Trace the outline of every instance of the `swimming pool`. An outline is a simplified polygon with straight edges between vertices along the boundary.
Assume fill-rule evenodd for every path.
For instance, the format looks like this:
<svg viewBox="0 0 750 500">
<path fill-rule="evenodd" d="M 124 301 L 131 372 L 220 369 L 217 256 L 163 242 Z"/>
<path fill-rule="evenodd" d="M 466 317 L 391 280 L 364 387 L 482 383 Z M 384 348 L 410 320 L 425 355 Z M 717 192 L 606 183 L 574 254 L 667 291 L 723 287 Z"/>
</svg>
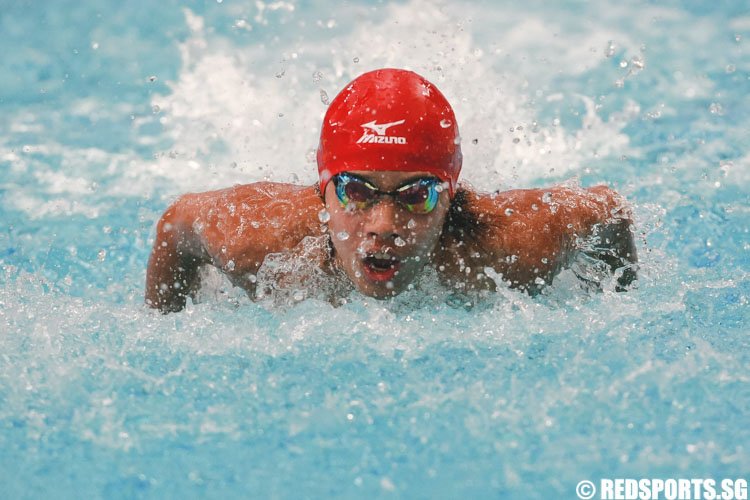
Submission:
<svg viewBox="0 0 750 500">
<path fill-rule="evenodd" d="M 7 498 L 229 497 L 574 498 L 578 481 L 605 478 L 746 477 L 750 467 L 749 230 L 750 8 L 743 1 L 699 2 L 431 2 L 416 0 L 389 3 L 181 1 L 9 3 L 0 12 L 0 46 L 8 48 L 0 64 L 0 302 L 0 473 Z M 453 104 L 461 126 L 465 180 L 484 190 L 574 182 L 611 185 L 633 200 L 642 268 L 639 288 L 628 293 L 584 293 L 566 273 L 540 298 L 505 290 L 474 308 L 438 289 L 432 297 L 407 293 L 387 303 L 359 297 L 339 309 L 313 299 L 285 309 L 251 302 L 214 274 L 201 302 L 167 317 L 146 310 L 142 303 L 146 263 L 157 218 L 178 194 L 261 180 L 315 182 L 314 150 L 326 102 L 353 76 L 384 65 L 411 68 L 435 82 Z"/>
</svg>

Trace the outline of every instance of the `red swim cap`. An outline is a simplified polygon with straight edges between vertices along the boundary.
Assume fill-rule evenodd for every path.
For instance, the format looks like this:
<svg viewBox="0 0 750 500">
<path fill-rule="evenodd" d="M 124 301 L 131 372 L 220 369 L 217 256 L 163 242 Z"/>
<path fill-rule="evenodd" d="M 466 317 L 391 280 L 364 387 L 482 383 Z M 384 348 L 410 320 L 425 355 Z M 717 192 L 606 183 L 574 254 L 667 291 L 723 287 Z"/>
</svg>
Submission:
<svg viewBox="0 0 750 500">
<path fill-rule="evenodd" d="M 455 192 L 457 179 L 462 165 L 462 158 L 458 128 L 452 108 L 435 86 L 412 71 L 393 69 L 381 69 L 361 75 L 344 88 L 331 103 L 324 118 L 317 155 L 321 192 L 324 196 L 327 181 L 340 172 L 358 170 L 381 171 L 427 171 L 448 183 L 451 198 Z"/>
</svg>

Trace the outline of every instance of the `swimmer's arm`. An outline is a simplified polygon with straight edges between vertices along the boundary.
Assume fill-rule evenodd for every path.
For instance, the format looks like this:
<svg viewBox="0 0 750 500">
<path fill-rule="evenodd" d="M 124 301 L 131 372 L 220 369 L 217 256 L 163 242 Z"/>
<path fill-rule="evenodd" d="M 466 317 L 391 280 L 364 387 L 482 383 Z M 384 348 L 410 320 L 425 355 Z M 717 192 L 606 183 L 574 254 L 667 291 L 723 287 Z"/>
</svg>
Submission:
<svg viewBox="0 0 750 500">
<path fill-rule="evenodd" d="M 148 306 L 158 309 L 164 313 L 180 311 L 185 307 L 187 297 L 192 295 L 199 286 L 199 267 L 210 261 L 192 224 L 200 216 L 195 197 L 200 195 L 184 195 L 167 209 L 157 224 L 156 236 L 148 264 L 146 280 L 145 301 Z"/>
<path fill-rule="evenodd" d="M 605 186 L 597 186 L 585 190 L 586 195 L 582 197 L 580 212 L 571 218 L 578 219 L 577 232 L 568 235 L 569 249 L 569 259 L 574 259 L 577 254 L 582 254 L 604 263 L 612 274 L 617 276 L 616 291 L 623 291 L 637 279 L 637 264 L 638 260 L 633 231 L 632 215 L 625 199 L 613 190 Z"/>
<path fill-rule="evenodd" d="M 584 254 L 604 264 L 609 272 L 618 275 L 618 291 L 636 279 L 637 254 L 631 229 L 632 221 L 624 199 L 605 185 L 587 189 L 560 187 L 506 191 L 495 195 L 473 194 L 470 198 L 471 211 L 484 215 L 483 219 L 488 229 L 482 246 L 490 254 L 489 265 L 502 275 L 511 286 L 533 291 L 543 284 L 549 284 L 560 270 L 571 266 L 579 254 Z"/>
<path fill-rule="evenodd" d="M 260 182 L 209 192 L 184 195 L 169 207 L 157 225 L 157 232 L 147 271 L 146 288 L 146 304 L 165 313 L 182 310 L 187 300 L 200 286 L 199 269 L 204 264 L 212 265 L 227 275 L 232 283 L 243 288 L 252 296 L 255 291 L 255 285 L 251 278 L 256 274 L 267 254 L 289 251 L 294 248 L 307 236 L 320 235 L 323 231 L 317 216 L 323 205 L 315 185 L 309 187 L 281 183 Z"/>
</svg>

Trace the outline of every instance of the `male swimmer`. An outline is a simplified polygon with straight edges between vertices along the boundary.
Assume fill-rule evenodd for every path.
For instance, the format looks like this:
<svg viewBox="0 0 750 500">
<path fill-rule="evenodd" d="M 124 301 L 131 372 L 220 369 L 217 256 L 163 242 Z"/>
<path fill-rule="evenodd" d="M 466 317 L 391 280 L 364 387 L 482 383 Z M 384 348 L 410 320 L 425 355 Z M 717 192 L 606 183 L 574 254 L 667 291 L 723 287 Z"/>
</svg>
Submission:
<svg viewBox="0 0 750 500">
<path fill-rule="evenodd" d="M 283 254 L 313 259 L 317 269 L 368 296 L 384 299 L 406 290 L 429 265 L 444 285 L 464 293 L 494 289 L 503 284 L 535 294 L 582 252 L 601 261 L 616 278 L 620 290 L 635 280 L 636 254 L 628 211 L 621 196 L 605 186 L 582 188 L 561 187 L 481 193 L 457 182 L 462 163 L 458 126 L 451 105 L 434 85 L 411 71 L 383 69 L 361 75 L 342 90 L 331 103 L 324 118 L 317 155 L 320 183 L 309 187 L 281 183 L 261 182 L 198 194 L 185 194 L 169 207 L 159 221 L 146 279 L 146 304 L 163 312 L 179 311 L 200 286 L 199 268 L 205 264 L 217 267 L 254 299 L 258 272 L 267 256 Z M 284 277 L 285 286 L 304 286 L 305 275 Z M 317 255 L 310 253 L 309 237 L 326 240 Z"/>
</svg>

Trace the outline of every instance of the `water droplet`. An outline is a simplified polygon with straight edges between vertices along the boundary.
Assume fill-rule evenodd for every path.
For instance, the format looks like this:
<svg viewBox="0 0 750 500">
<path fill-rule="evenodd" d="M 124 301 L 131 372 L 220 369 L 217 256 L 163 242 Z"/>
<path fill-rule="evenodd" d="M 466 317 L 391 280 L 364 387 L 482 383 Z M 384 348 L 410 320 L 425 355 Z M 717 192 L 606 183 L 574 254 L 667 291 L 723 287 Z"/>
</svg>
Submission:
<svg viewBox="0 0 750 500">
<path fill-rule="evenodd" d="M 472 140 L 472 144 L 478 144 L 478 139 L 476 138 Z"/>
<path fill-rule="evenodd" d="M 151 82 L 153 82 L 157 80 L 157 76 L 153 76 L 153 75 L 149 77 L 148 76 L 148 81 Z"/>
<path fill-rule="evenodd" d="M 504 213 L 505 213 L 506 216 L 510 216 L 514 214 L 515 211 L 513 209 L 509 208 L 507 208 Z"/>
<path fill-rule="evenodd" d="M 159 113 L 161 109 L 158 105 L 153 105 L 151 108 L 152 113 L 155 114 Z"/>
<path fill-rule="evenodd" d="M 515 138 L 511 141 L 515 144 L 517 144 L 521 141 L 520 140 L 519 138 Z"/>
<path fill-rule="evenodd" d="M 298 290 L 293 293 L 293 299 L 298 302 L 304 300 L 305 296 L 304 292 L 299 290 Z"/>
<path fill-rule="evenodd" d="M 452 121 L 447 119 L 444 119 L 440 121 L 440 125 L 442 128 L 446 128 L 451 127 L 452 123 Z"/>
<path fill-rule="evenodd" d="M 257 281 L 257 277 L 253 274 L 252 273 L 248 273 L 246 276 L 246 277 L 251 283 L 255 283 Z"/>
<path fill-rule="evenodd" d="M 545 281 L 541 277 L 537 277 L 534 282 L 535 284 L 540 285 L 545 285 Z"/>
<path fill-rule="evenodd" d="M 607 45 L 606 49 L 605 50 L 605 57 L 609 58 L 613 57 L 616 48 L 614 42 L 610 40 Z"/>
<path fill-rule="evenodd" d="M 93 42 L 92 44 L 92 48 L 93 50 L 97 50 L 99 47 L 99 43 L 97 42 Z"/>
<path fill-rule="evenodd" d="M 548 259 L 546 258 L 542 258 L 541 261 L 542 263 L 546 264 L 548 263 Z"/>
<path fill-rule="evenodd" d="M 550 192 L 545 192 L 542 197 L 542 201 L 547 204 L 551 203 L 552 199 L 552 193 Z"/>
<path fill-rule="evenodd" d="M 321 209 L 318 214 L 318 218 L 321 223 L 327 223 L 330 219 L 330 215 L 327 211 L 326 209 Z"/>
<path fill-rule="evenodd" d="M 285 75 L 285 70 L 280 70 L 282 71 L 277 72 L 275 76 L 280 79 L 281 78 Z"/>
<path fill-rule="evenodd" d="M 329 103 L 329 97 L 326 91 L 322 89 L 320 91 L 320 99 L 323 104 L 327 106 Z"/>
<path fill-rule="evenodd" d="M 412 229 L 416 226 L 416 223 L 414 219 L 410 219 L 407 224 L 407 228 Z"/>
<path fill-rule="evenodd" d="M 734 35 L 734 39 L 736 42 L 740 42 L 742 37 L 741 36 L 740 34 L 736 34 Z"/>
<path fill-rule="evenodd" d="M 628 62 L 625 60 L 621 60 L 619 64 L 620 67 L 622 68 L 626 68 L 628 66 Z"/>
<path fill-rule="evenodd" d="M 631 59 L 631 63 L 633 67 L 639 70 L 643 69 L 645 67 L 645 63 L 644 59 L 640 56 L 635 56 Z"/>
<path fill-rule="evenodd" d="M 323 73 L 319 71 L 315 71 L 312 75 L 312 78 L 313 82 L 319 82 L 322 78 L 323 77 Z"/>
<path fill-rule="evenodd" d="M 251 224 L 252 227 L 256 229 L 260 227 L 260 223 L 256 221 L 252 221 Z"/>
<path fill-rule="evenodd" d="M 25 145 L 22 147 L 22 151 L 25 153 L 27 153 L 31 152 L 31 147 L 27 145 Z"/>
<path fill-rule="evenodd" d="M 111 232 L 111 227 L 109 226 L 104 226 L 102 229 L 102 231 L 106 234 L 110 234 Z M 164 229 L 167 230 L 168 223 L 167 222 L 164 226 Z"/>
<path fill-rule="evenodd" d="M 736 70 L 736 66 L 733 64 L 728 64 L 725 69 L 726 73 L 734 73 Z"/>
<path fill-rule="evenodd" d="M 454 144 L 459 145 L 461 142 L 461 137 L 462 136 L 458 135 L 454 138 Z"/>
<path fill-rule="evenodd" d="M 359 57 L 354 57 L 353 60 L 354 63 L 359 63 L 360 60 Z"/>
<path fill-rule="evenodd" d="M 344 231 L 342 231 L 336 234 L 337 239 L 341 241 L 345 241 L 349 239 L 350 235 L 346 232 Z"/>
<path fill-rule="evenodd" d="M 221 248 L 221 252 L 224 253 L 226 253 L 227 249 L 227 247 L 226 246 L 222 246 Z"/>
<path fill-rule="evenodd" d="M 709 110 L 711 114 L 719 115 L 723 115 L 724 113 L 723 106 L 719 103 L 711 103 Z"/>
<path fill-rule="evenodd" d="M 538 205 L 534 204 L 532 204 L 532 210 L 537 211 L 538 211 Z"/>
<path fill-rule="evenodd" d="M 98 260 L 101 262 L 105 260 L 107 253 L 107 251 L 103 249 L 98 252 Z"/>
<path fill-rule="evenodd" d="M 442 183 L 436 186 L 436 191 L 439 193 L 443 192 L 446 188 L 446 183 Z"/>
<path fill-rule="evenodd" d="M 394 241 L 394 244 L 399 247 L 402 247 L 406 245 L 406 241 L 404 240 L 399 236 L 400 237 L 396 237 Z"/>
<path fill-rule="evenodd" d="M 231 260 L 226 264 L 226 268 L 231 271 L 233 271 L 235 268 L 235 264 L 233 260 Z"/>
<path fill-rule="evenodd" d="M 308 163 L 313 163 L 316 161 L 316 157 L 317 151 L 315 148 L 310 148 L 305 154 L 305 158 Z"/>
</svg>

